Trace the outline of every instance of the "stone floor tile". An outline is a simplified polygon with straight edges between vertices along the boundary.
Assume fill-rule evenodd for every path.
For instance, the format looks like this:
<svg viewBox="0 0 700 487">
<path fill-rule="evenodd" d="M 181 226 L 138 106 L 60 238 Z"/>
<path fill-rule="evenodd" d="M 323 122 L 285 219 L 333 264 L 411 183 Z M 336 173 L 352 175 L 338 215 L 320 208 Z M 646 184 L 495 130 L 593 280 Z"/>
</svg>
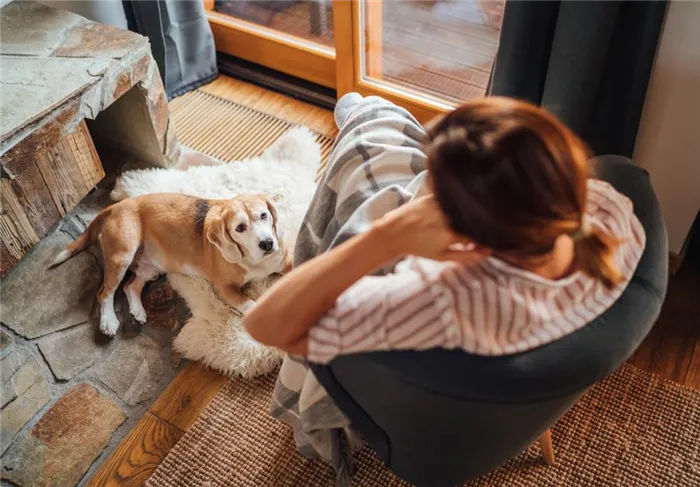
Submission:
<svg viewBox="0 0 700 487">
<path fill-rule="evenodd" d="M 8 378 L 8 382 L 3 382 L 3 395 L 9 390 L 15 397 L 2 410 L 2 420 L 0 424 L 0 449 L 3 453 L 11 443 L 13 438 L 20 430 L 50 399 L 49 387 L 37 360 L 33 355 L 27 355 L 25 360 L 12 376 Z"/>
<path fill-rule="evenodd" d="M 68 390 L 44 415 L 24 437 L 16 442 L 3 458 L 1 477 L 21 486 L 53 486 L 70 487 L 77 484 L 108 443 L 113 433 L 126 419 L 124 412 L 111 400 L 89 384 L 80 384 Z"/>
<path fill-rule="evenodd" d="M 10 334 L 5 331 L 1 329 L 0 330 L 0 351 L 2 351 L 6 349 L 12 342 L 12 338 Z"/>
<path fill-rule="evenodd" d="M 94 256 L 88 252 L 81 253 L 54 269 L 47 269 L 48 265 L 65 246 L 72 241 L 68 236 L 60 232 L 56 232 L 44 238 L 3 278 L 2 295 L 2 319 L 4 324 L 22 336 L 32 339 L 88 321 L 92 309 L 96 301 L 96 295 L 102 279 L 102 272 Z"/>
<path fill-rule="evenodd" d="M 13 350 L 0 361 L 0 382 L 1 392 L 0 401 L 2 407 L 23 393 L 36 381 L 39 376 L 43 376 L 38 363 L 27 350 Z"/>
<path fill-rule="evenodd" d="M 54 333 L 43 338 L 38 341 L 39 349 L 49 365 L 55 377 L 60 380 L 70 380 L 93 364 L 111 341 L 110 338 L 100 332 L 96 324 L 90 322 L 70 329 L 65 332 Z"/>
<path fill-rule="evenodd" d="M 162 380 L 173 373 L 174 368 L 168 347 L 163 347 L 149 335 L 139 334 L 132 337 L 123 337 L 98 371 L 98 376 L 101 381 L 127 403 L 132 406 L 155 396 L 160 390 L 159 386 Z"/>
</svg>

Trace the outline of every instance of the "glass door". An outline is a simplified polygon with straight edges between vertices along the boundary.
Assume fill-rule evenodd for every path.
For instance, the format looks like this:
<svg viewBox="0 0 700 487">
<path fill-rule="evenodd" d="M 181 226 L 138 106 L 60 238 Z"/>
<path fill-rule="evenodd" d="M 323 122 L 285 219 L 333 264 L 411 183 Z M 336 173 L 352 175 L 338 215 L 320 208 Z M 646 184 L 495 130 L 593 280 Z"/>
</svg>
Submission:
<svg viewBox="0 0 700 487">
<path fill-rule="evenodd" d="M 291 0 L 266 1 L 262 0 L 204 0 L 218 51 L 330 88 L 336 88 L 335 58 L 332 2 L 328 0 L 303 1 Z"/>
<path fill-rule="evenodd" d="M 337 90 L 339 96 L 351 91 L 357 91 L 365 95 L 380 95 L 405 107 L 424 122 L 468 99 L 486 95 L 499 40 L 505 0 L 282 0 L 274 1 L 252 0 L 205 0 L 218 51 L 223 52 Z"/>
<path fill-rule="evenodd" d="M 487 92 L 499 40 L 505 0 L 398 1 L 394 0 L 361 0 L 355 1 L 335 0 L 334 5 L 334 21 L 336 37 L 336 73 L 338 96 L 350 91 L 382 96 L 404 106 L 423 122 L 454 107 L 467 99 L 484 96 Z"/>
</svg>

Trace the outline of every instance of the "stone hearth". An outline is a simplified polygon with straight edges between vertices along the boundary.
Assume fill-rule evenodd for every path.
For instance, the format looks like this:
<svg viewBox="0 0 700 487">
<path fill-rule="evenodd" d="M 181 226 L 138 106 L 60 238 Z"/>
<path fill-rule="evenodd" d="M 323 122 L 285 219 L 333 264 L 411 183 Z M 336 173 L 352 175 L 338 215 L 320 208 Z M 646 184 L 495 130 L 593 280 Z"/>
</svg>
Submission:
<svg viewBox="0 0 700 487">
<path fill-rule="evenodd" d="M 189 316 L 185 303 L 172 290 L 165 279 L 154 282 L 145 290 L 143 302 L 148 314 L 148 323 L 141 325 L 130 319 L 124 295 L 119 291 L 116 307 L 122 326 L 116 338 L 110 339 L 99 332 L 96 294 L 102 279 L 102 257 L 98 246 L 89 249 L 53 270 L 46 267 L 60 249 L 80 234 L 100 209 L 109 203 L 107 190 L 97 188 L 35 246 L 2 280 L 2 311 L 0 332 L 1 399 L 2 404 L 0 442 L 2 452 L 0 477 L 20 486 L 49 485 L 62 487 L 84 484 L 89 476 L 128 432 L 175 375 L 181 361 L 171 350 L 171 340 Z"/>
<path fill-rule="evenodd" d="M 130 320 L 123 292 L 117 294 L 117 313 L 123 325 L 114 340 L 99 333 L 96 295 L 102 281 L 103 265 L 99 248 L 91 248 L 54 269 L 46 269 L 56 253 L 75 238 L 109 201 L 106 180 L 129 166 L 174 166 L 181 151 L 170 116 L 168 102 L 147 37 L 91 21 L 36 2 L 14 2 L 0 9 L 0 85 L 3 100 L 0 121 L 1 205 L 0 308 L 0 485 L 68 487 L 86 484 L 91 473 L 98 467 L 175 376 L 181 360 L 171 352 L 171 340 L 188 317 L 187 307 L 163 279 L 150 284 L 143 295 L 149 321 L 143 326 Z"/>
</svg>

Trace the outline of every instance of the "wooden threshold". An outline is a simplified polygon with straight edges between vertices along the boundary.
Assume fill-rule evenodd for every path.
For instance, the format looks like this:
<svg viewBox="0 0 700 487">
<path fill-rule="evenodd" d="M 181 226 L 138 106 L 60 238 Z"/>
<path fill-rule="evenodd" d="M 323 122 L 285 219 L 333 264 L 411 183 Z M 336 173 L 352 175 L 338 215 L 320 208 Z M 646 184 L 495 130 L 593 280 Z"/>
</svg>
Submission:
<svg viewBox="0 0 700 487">
<path fill-rule="evenodd" d="M 249 62 L 223 53 L 217 53 L 217 62 L 220 73 L 239 79 L 270 90 L 290 96 L 294 98 L 328 110 L 333 110 L 336 101 L 336 91 L 265 67 L 258 64 Z"/>
<path fill-rule="evenodd" d="M 147 412 L 139 421 L 134 428 L 87 483 L 88 487 L 121 486 L 127 486 L 132 487 L 144 485 L 147 480 L 184 433 L 166 422 Z"/>
<path fill-rule="evenodd" d="M 227 380 L 226 376 L 198 362 L 191 362 L 180 372 L 169 386 L 153 404 L 149 410 L 156 417 L 183 431 L 188 430 L 202 410 L 206 407 Z"/>
<path fill-rule="evenodd" d="M 187 364 L 123 440 L 86 484 L 89 487 L 142 487 L 161 462 L 225 383 L 228 378 L 198 363 L 191 362 Z"/>
</svg>

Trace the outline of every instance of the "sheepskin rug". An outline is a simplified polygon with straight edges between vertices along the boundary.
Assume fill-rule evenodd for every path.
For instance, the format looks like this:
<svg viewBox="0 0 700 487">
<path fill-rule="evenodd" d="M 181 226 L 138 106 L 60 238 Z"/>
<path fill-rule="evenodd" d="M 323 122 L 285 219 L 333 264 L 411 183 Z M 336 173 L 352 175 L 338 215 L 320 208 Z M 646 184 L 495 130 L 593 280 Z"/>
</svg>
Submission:
<svg viewBox="0 0 700 487">
<path fill-rule="evenodd" d="M 260 157 L 229 163 L 214 160 L 212 165 L 191 167 L 185 170 L 159 168 L 129 171 L 119 177 L 110 196 L 115 202 L 136 195 L 161 192 L 182 193 L 205 198 L 230 198 L 242 193 L 263 193 L 274 202 L 278 210 L 278 232 L 290 251 L 294 249 L 299 229 L 316 187 L 314 180 L 321 161 L 321 150 L 312 133 L 304 127 L 295 127 L 275 141 Z M 282 356 L 278 351 L 255 342 L 241 325 L 241 313 L 220 300 L 206 280 L 177 274 L 169 274 L 168 279 L 174 289 L 186 300 L 192 315 L 173 342 L 173 347 L 187 359 L 200 361 L 226 374 L 252 377 L 270 372 L 280 363 Z M 274 276 L 265 280 L 249 283 L 243 291 L 255 300 L 273 282 Z"/>
</svg>

